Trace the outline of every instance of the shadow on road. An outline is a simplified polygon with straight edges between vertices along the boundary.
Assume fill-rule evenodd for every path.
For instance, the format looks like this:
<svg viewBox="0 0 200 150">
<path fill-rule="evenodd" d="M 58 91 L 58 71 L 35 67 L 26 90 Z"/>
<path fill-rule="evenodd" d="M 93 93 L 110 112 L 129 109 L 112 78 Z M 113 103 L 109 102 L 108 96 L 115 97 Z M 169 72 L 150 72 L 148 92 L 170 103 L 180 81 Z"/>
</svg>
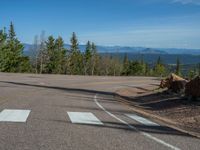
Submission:
<svg viewBox="0 0 200 150">
<path fill-rule="evenodd" d="M 32 84 L 22 83 L 16 82 L 4 81 L 0 81 L 1 83 L 5 83 L 17 85 L 26 86 L 35 87 L 44 88 L 53 89 L 66 91 L 77 92 L 91 94 L 97 94 L 108 95 L 112 96 L 116 93 L 112 92 L 99 91 L 86 89 L 70 88 L 64 87 L 50 86 L 40 85 Z"/>
<path fill-rule="evenodd" d="M 172 135 L 185 136 L 193 138 L 193 137 L 185 133 L 180 132 L 171 128 L 164 126 L 150 126 L 139 124 L 130 124 L 136 129 L 132 129 L 130 128 L 126 125 L 122 123 L 112 122 L 107 121 L 103 121 L 104 124 L 103 125 L 93 124 L 86 124 L 78 123 L 75 125 L 86 126 L 86 127 L 88 126 L 100 128 L 108 128 L 120 130 L 123 130 L 131 132 L 145 132 L 151 134 L 157 134 Z M 61 123 L 66 123 L 73 124 L 69 121 L 59 120 L 50 120 L 48 121 L 53 121 Z"/>
</svg>

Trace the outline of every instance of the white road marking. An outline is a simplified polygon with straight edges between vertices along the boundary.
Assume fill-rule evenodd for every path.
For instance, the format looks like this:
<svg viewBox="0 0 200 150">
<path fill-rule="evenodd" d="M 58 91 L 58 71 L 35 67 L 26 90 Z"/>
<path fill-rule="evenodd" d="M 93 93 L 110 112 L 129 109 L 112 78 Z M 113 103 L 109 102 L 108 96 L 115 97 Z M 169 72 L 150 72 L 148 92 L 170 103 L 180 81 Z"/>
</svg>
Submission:
<svg viewBox="0 0 200 150">
<path fill-rule="evenodd" d="M 131 125 L 125 121 L 119 118 L 105 109 L 97 100 L 97 95 L 95 95 L 94 98 L 95 103 L 105 112 L 111 116 L 112 117 L 124 124 L 128 126 L 130 128 L 137 131 L 138 132 L 146 137 L 155 141 L 158 143 L 159 143 L 174 150 L 180 150 L 180 149 L 170 144 L 166 143 L 166 142 L 155 137 L 145 132 L 143 132 L 139 130 L 135 127 Z"/>
<path fill-rule="evenodd" d="M 4 109 L 0 114 L 0 122 L 26 122 L 27 119 L 30 113 L 30 110 L 26 110 L 12 109 Z"/>
<path fill-rule="evenodd" d="M 148 126 L 159 126 L 159 124 L 153 122 L 147 119 L 134 114 L 125 114 L 125 115 L 134 120 L 136 120 L 136 121 Z"/>
<path fill-rule="evenodd" d="M 94 124 L 101 125 L 103 124 L 96 116 L 89 112 L 67 112 L 69 117 L 70 117 L 71 122 L 73 123 L 88 124 Z"/>
</svg>

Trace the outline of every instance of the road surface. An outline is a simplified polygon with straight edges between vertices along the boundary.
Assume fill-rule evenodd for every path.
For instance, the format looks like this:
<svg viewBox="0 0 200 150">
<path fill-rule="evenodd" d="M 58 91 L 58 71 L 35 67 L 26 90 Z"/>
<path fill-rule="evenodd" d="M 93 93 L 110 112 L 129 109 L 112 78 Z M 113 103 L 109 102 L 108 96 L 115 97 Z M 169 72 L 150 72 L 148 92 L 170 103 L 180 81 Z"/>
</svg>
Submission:
<svg viewBox="0 0 200 150">
<path fill-rule="evenodd" d="M 157 122 L 149 118 L 144 117 L 118 102 L 112 93 L 119 89 L 127 87 L 141 88 L 153 88 L 153 85 L 158 82 L 155 78 L 135 77 L 91 77 L 52 75 L 13 74 L 0 73 L 0 149 L 3 150 L 87 150 L 148 150 L 158 150 L 172 149 L 177 150 L 181 149 L 190 150 L 200 150 L 200 140 L 175 130 Z"/>
</svg>

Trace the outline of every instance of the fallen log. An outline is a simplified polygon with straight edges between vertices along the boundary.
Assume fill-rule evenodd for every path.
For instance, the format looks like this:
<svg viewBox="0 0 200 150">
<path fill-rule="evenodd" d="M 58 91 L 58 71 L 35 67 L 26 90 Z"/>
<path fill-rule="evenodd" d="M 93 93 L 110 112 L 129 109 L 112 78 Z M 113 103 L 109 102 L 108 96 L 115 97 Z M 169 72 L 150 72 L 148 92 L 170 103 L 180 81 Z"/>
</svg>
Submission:
<svg viewBox="0 0 200 150">
<path fill-rule="evenodd" d="M 185 93 L 186 96 L 189 96 L 193 98 L 200 98 L 200 76 L 197 76 L 197 77 L 193 79 L 189 82 L 186 84 Z"/>
<path fill-rule="evenodd" d="M 160 88 L 167 88 L 173 92 L 177 93 L 182 92 L 185 90 L 185 86 L 188 81 L 181 77 L 173 73 L 167 78 L 162 80 L 161 79 Z"/>
</svg>

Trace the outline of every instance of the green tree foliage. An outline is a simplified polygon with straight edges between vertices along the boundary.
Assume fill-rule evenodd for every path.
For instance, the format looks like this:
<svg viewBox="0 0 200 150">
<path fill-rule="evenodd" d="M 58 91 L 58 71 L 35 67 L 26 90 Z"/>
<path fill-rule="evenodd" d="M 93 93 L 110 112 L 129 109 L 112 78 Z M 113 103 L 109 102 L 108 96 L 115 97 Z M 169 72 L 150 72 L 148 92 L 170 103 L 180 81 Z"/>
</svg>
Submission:
<svg viewBox="0 0 200 150">
<path fill-rule="evenodd" d="M 79 49 L 78 44 L 78 40 L 76 36 L 75 32 L 73 32 L 70 42 L 71 42 L 70 52 L 69 61 L 69 66 L 70 74 L 74 75 L 78 75 L 83 73 L 83 62 L 82 64 L 83 57 Z"/>
<path fill-rule="evenodd" d="M 110 66 L 110 75 L 117 76 L 119 76 L 121 73 L 123 65 L 121 64 L 120 59 L 116 56 L 118 55 L 114 55 L 110 60 L 111 61 Z"/>
<path fill-rule="evenodd" d="M 200 63 L 197 64 L 198 76 L 200 76 Z"/>
<path fill-rule="evenodd" d="M 23 46 L 17 38 L 15 32 L 13 23 L 11 22 L 8 34 L 8 37 L 6 33 L 5 34 L 5 30 L 3 31 L 1 31 L 0 36 L 1 40 L 0 41 L 2 44 L 0 48 L 1 53 L 0 56 L 0 71 L 7 72 L 21 72 L 23 69 L 23 73 L 25 71 L 29 71 L 29 69 L 27 70 L 25 70 L 31 66 L 23 68 L 24 65 L 22 64 L 26 63 L 26 66 L 31 64 L 29 63 L 27 63 L 27 60 L 28 58 L 24 59 L 22 55 L 23 53 Z M 24 60 L 25 62 L 23 62 Z"/>
<path fill-rule="evenodd" d="M 129 61 L 128 58 L 127 54 L 125 54 L 123 62 L 123 66 L 122 75 L 128 76 L 131 75 L 147 75 L 149 70 L 148 66 L 144 61 L 142 57 L 141 61 Z"/>
<path fill-rule="evenodd" d="M 128 55 L 126 53 L 124 56 L 123 62 L 123 66 L 122 75 L 128 76 L 126 75 L 128 75 L 130 71 L 129 70 L 129 65 L 130 63 L 128 59 Z"/>
<path fill-rule="evenodd" d="M 61 74 L 65 73 L 66 71 L 66 49 L 64 47 L 64 42 L 62 38 L 60 37 L 59 36 L 57 40 L 56 38 L 55 44 L 56 54 L 56 68 L 55 72 Z"/>
<path fill-rule="evenodd" d="M 143 75 L 143 69 L 144 71 L 143 64 L 138 61 L 131 61 L 128 69 L 128 75 Z"/>
<path fill-rule="evenodd" d="M 5 47 L 7 36 L 5 29 L 4 27 L 4 30 L 0 30 L 0 48 L 1 50 L 4 46 Z"/>
<path fill-rule="evenodd" d="M 188 73 L 188 77 L 189 79 L 193 79 L 196 75 L 196 73 L 194 69 L 190 69 Z"/>
<path fill-rule="evenodd" d="M 26 72 L 31 72 L 32 69 L 30 64 L 29 57 L 25 56 L 20 57 L 20 61 L 19 59 L 20 63 L 19 68 L 19 72 L 25 73 Z"/>
<path fill-rule="evenodd" d="M 103 75 L 107 76 L 110 75 L 110 67 L 111 63 L 110 59 L 111 61 L 110 57 L 111 58 L 107 53 L 105 56 L 101 56 L 100 58 L 99 67 L 99 72 L 100 70 L 99 75 Z"/>
<path fill-rule="evenodd" d="M 66 51 L 64 47 L 64 42 L 62 38 L 60 37 L 59 37 L 56 39 L 55 40 L 53 36 L 49 36 L 46 42 L 45 43 L 44 50 L 43 50 L 41 55 L 43 55 L 43 68 L 44 68 L 42 72 L 46 73 L 61 74 L 66 72 Z"/>
<path fill-rule="evenodd" d="M 93 43 L 92 42 L 91 49 L 91 75 L 98 75 L 99 69 L 99 62 L 100 58 L 97 51 L 96 45 Z"/>
<path fill-rule="evenodd" d="M 47 63 L 45 65 L 45 72 L 48 73 L 55 73 L 57 63 L 56 65 L 56 57 L 57 53 L 56 55 L 55 44 L 55 40 L 53 36 L 49 36 L 47 41 L 45 42 L 46 46 L 47 58 Z"/>
<path fill-rule="evenodd" d="M 166 69 L 163 63 L 162 62 L 161 57 L 160 59 L 160 55 L 157 60 L 157 62 L 154 67 L 154 75 L 157 76 L 164 76 L 166 73 Z"/>
<path fill-rule="evenodd" d="M 92 46 L 89 40 L 86 45 L 86 49 L 85 50 L 83 62 L 84 66 L 84 74 L 87 75 L 91 75 L 91 66 L 92 52 Z"/>
<path fill-rule="evenodd" d="M 171 68 L 165 66 L 160 57 L 159 56 L 155 64 L 146 64 L 142 56 L 141 60 L 129 60 L 127 53 L 122 60 L 117 53 L 113 54 L 99 54 L 97 48 L 95 44 L 89 41 L 87 42 L 85 51 L 81 52 L 79 48 L 78 41 L 76 34 L 73 32 L 72 36 L 70 40 L 70 48 L 66 50 L 62 37 L 54 38 L 53 36 L 49 36 L 46 41 L 45 36 L 43 31 L 40 37 L 40 40 L 36 37 L 34 41 L 34 45 L 32 49 L 33 54 L 31 58 L 23 56 L 23 46 L 19 40 L 17 39 L 13 24 L 11 22 L 8 34 L 5 29 L 0 30 L 0 71 L 11 72 L 25 72 L 46 73 L 62 74 L 81 75 L 108 75 L 115 76 L 122 75 L 126 76 L 130 75 L 151 76 L 163 76 L 167 74 L 168 70 L 175 70 L 178 75 L 181 75 L 181 66 L 180 61 L 181 60 L 177 59 L 177 64 L 175 69 Z M 200 74 L 200 63 L 196 67 L 189 72 L 188 76 L 193 77 Z"/>
<path fill-rule="evenodd" d="M 181 66 L 179 58 L 177 58 L 176 69 L 175 73 L 180 76 L 181 76 Z"/>
<path fill-rule="evenodd" d="M 139 75 L 147 75 L 148 73 L 148 65 L 144 62 L 143 55 L 140 62 L 141 67 L 141 71 L 140 71 Z"/>
</svg>

